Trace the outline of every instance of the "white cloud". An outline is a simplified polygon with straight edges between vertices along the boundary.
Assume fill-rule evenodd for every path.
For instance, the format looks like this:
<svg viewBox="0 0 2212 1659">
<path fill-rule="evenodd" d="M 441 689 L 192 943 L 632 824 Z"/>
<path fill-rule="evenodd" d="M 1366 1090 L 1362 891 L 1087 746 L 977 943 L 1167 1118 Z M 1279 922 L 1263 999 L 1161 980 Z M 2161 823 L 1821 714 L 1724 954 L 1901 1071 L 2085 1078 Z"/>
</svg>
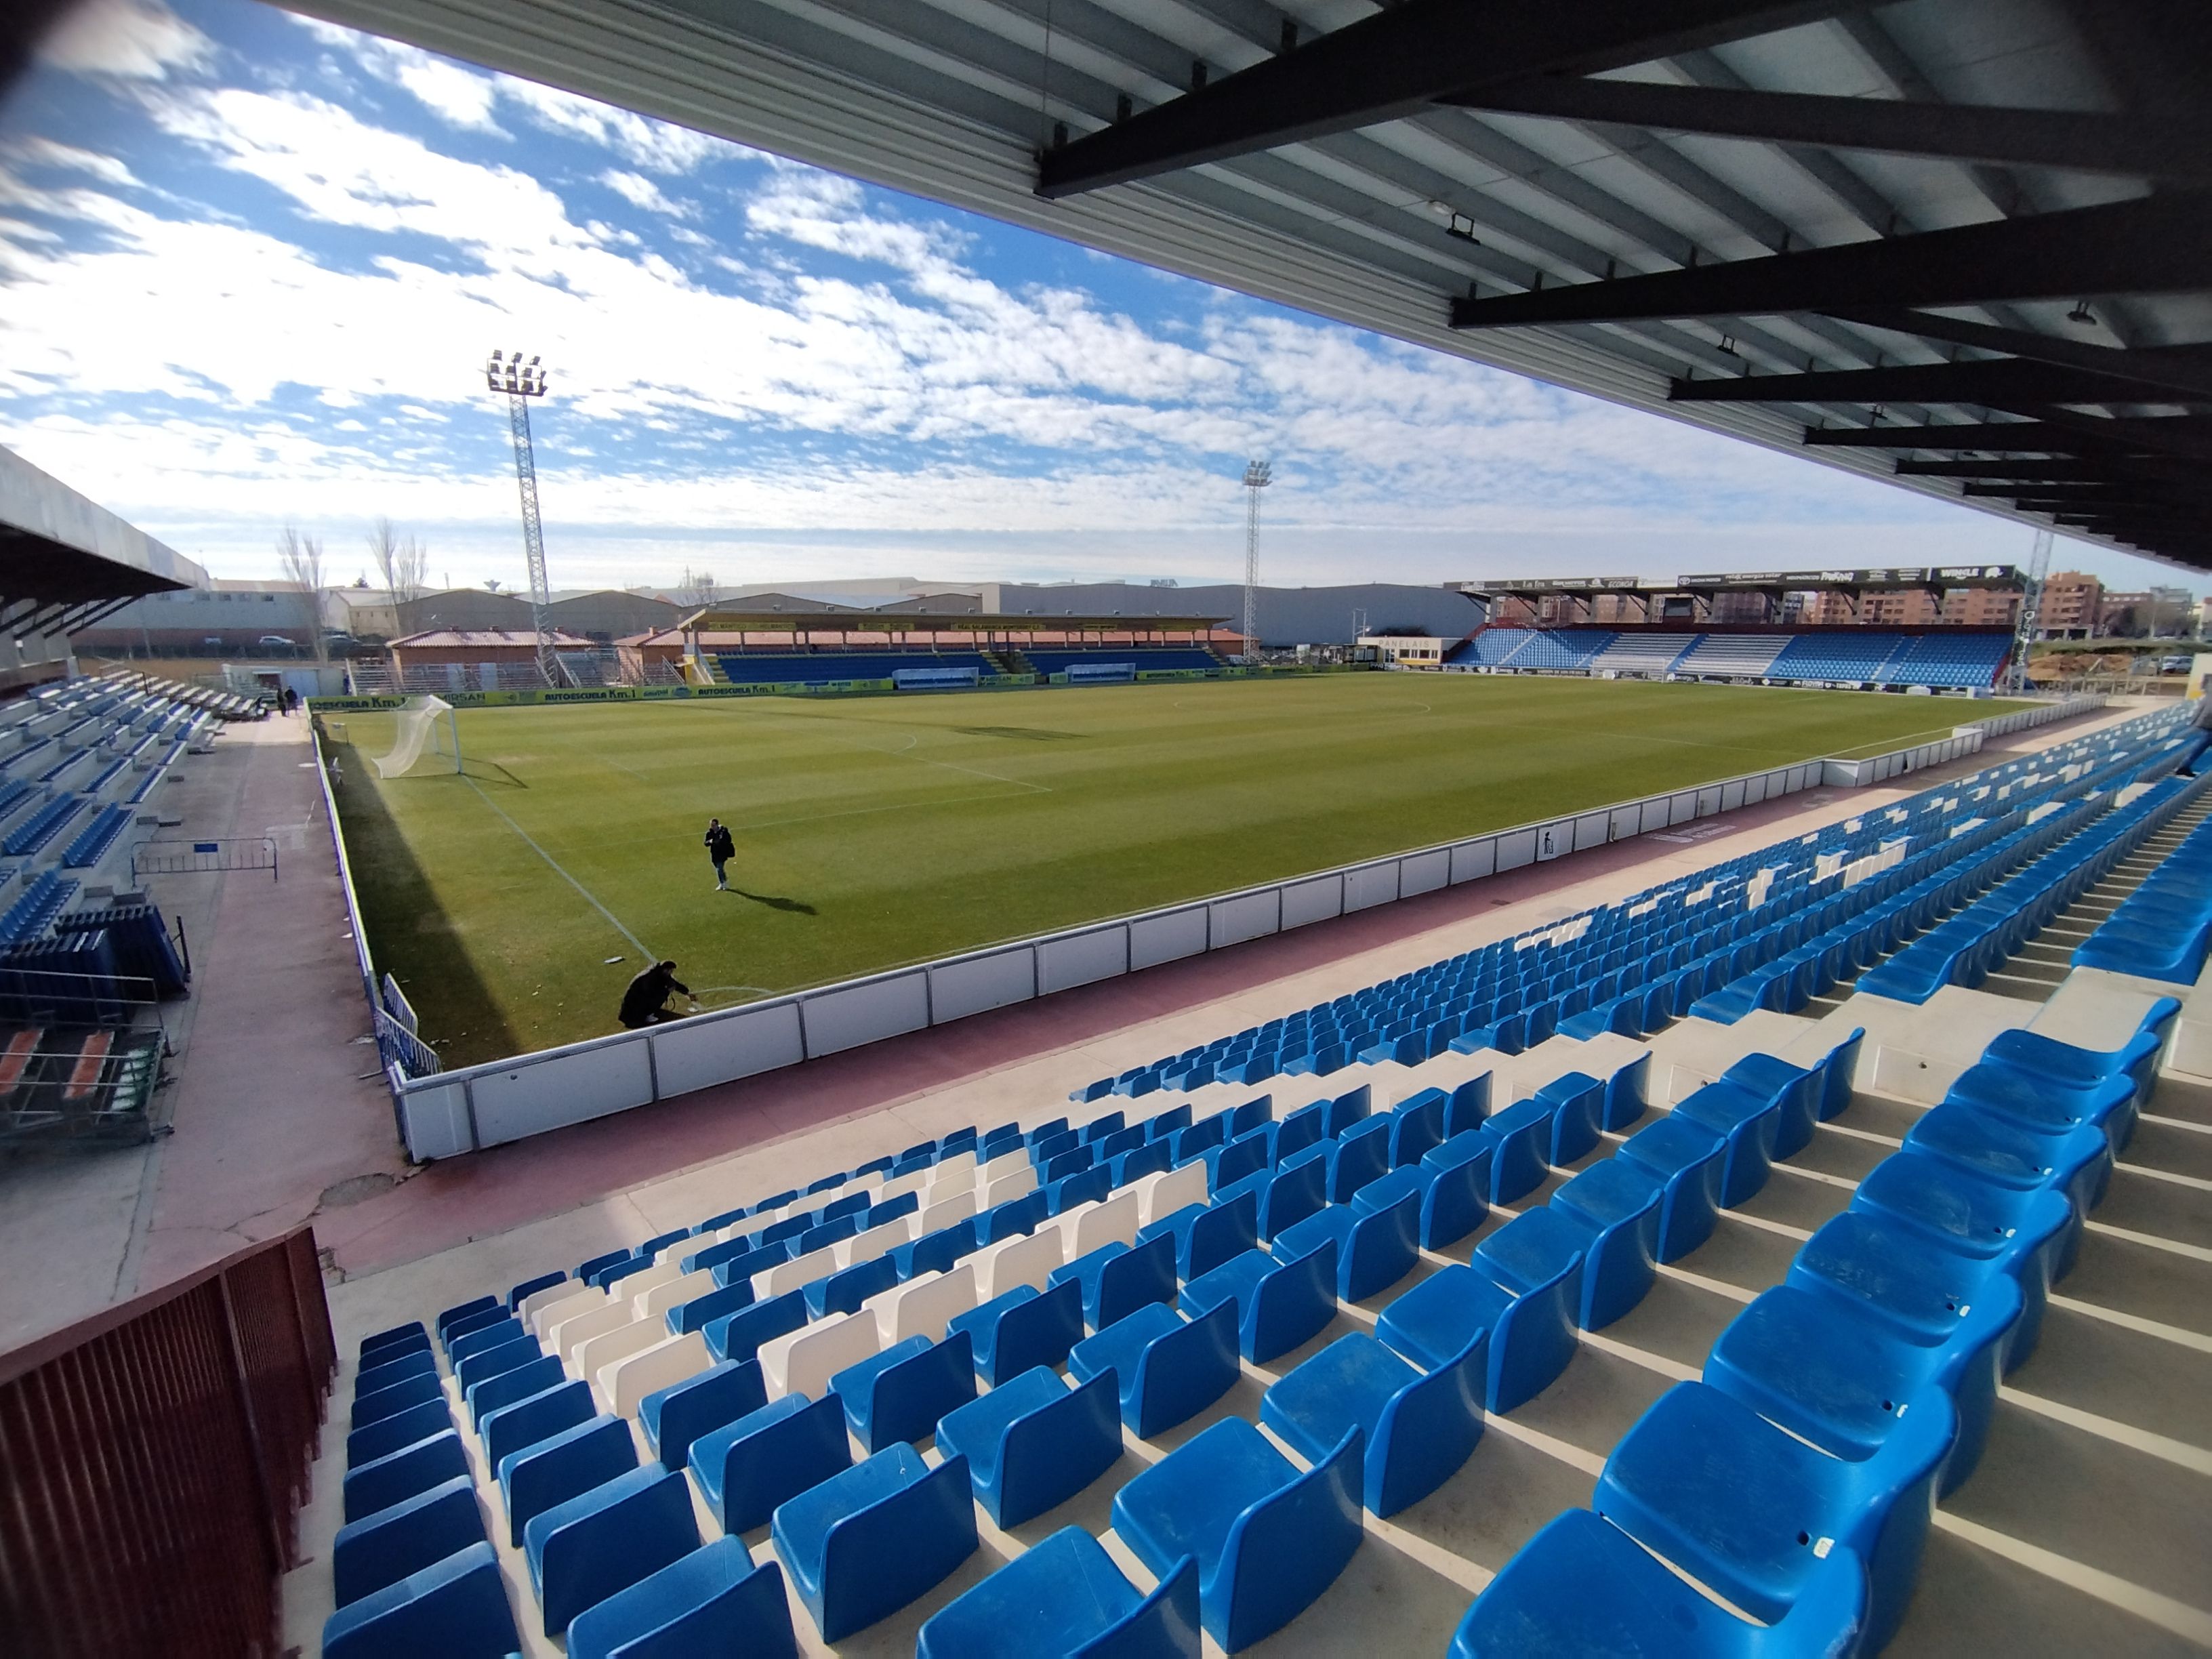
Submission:
<svg viewBox="0 0 2212 1659">
<path fill-rule="evenodd" d="M 636 207 L 672 218 L 686 219 L 696 217 L 698 209 L 691 203 L 669 199 L 654 182 L 637 173 L 610 168 L 599 174 L 599 181 L 609 186 Z"/>
<path fill-rule="evenodd" d="M 96 153 L 40 136 L 17 137 L 0 144 L 0 152 L 27 166 L 74 171 L 88 174 L 104 184 L 119 186 L 136 186 L 140 183 L 126 165 L 114 157 Z"/>
<path fill-rule="evenodd" d="M 150 81 L 167 80 L 172 71 L 201 69 L 213 58 L 213 46 L 205 35 L 155 0 L 88 0 L 68 13 L 40 44 L 38 55 L 43 62 L 71 73 Z"/>
</svg>

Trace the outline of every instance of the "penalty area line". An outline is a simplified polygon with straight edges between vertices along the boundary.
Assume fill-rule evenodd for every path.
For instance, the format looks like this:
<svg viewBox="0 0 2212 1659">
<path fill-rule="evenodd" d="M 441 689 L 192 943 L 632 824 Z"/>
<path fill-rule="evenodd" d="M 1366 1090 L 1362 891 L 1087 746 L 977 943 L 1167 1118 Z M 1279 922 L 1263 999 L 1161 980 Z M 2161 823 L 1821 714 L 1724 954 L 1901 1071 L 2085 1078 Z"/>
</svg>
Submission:
<svg viewBox="0 0 2212 1659">
<path fill-rule="evenodd" d="M 614 928 L 637 948 L 647 963 L 657 963 L 661 958 L 530 836 L 474 781 L 464 774 L 465 780 L 477 795 L 549 867 L 575 889 Z"/>
</svg>

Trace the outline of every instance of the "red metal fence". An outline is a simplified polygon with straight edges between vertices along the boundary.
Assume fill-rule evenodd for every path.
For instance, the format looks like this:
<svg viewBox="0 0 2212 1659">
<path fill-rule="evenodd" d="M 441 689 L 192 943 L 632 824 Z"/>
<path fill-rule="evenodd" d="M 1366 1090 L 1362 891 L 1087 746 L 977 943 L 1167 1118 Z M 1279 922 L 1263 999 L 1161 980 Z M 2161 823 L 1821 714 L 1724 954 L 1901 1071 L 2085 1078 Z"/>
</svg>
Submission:
<svg viewBox="0 0 2212 1659">
<path fill-rule="evenodd" d="M 337 1355 L 311 1228 L 301 1228 L 0 1358 L 0 1650 L 45 1659 L 268 1656 L 279 1650 L 279 1574 L 295 1564 L 294 1520 L 305 1498 Z"/>
</svg>

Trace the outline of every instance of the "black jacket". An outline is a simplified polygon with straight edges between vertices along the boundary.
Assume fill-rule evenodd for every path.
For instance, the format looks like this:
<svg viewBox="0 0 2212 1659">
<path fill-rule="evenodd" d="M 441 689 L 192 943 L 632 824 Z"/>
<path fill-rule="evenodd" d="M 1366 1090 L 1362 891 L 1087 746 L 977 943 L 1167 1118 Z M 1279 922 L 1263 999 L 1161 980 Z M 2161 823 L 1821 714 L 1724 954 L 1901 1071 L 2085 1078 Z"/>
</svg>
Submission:
<svg viewBox="0 0 2212 1659">
<path fill-rule="evenodd" d="M 635 976 L 625 989 L 618 1016 L 619 1023 L 628 1025 L 641 1024 L 662 1007 L 672 990 L 690 996 L 689 989 L 659 965 L 653 964 Z"/>
<path fill-rule="evenodd" d="M 703 842 L 711 859 L 715 861 L 726 861 L 734 856 L 734 842 L 731 832 L 726 825 L 718 824 L 707 832 Z"/>
</svg>

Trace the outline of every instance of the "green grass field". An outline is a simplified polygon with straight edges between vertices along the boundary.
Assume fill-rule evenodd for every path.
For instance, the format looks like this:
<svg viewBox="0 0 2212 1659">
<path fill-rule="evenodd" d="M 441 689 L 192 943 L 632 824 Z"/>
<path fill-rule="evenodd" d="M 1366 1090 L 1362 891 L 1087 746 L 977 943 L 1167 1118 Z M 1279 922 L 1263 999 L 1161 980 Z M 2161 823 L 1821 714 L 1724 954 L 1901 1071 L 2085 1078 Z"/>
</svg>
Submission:
<svg viewBox="0 0 2212 1659">
<path fill-rule="evenodd" d="M 380 783 L 369 760 L 392 747 L 395 715 L 345 715 L 341 817 L 375 962 L 398 978 L 447 1064 L 471 1063 L 611 1031 L 622 986 L 649 952 L 671 957 L 705 1006 L 720 1006 L 1015 938 L 1817 756 L 1879 753 L 2014 706 L 1866 695 L 1558 678 L 1377 674 L 924 696 L 726 701 L 462 710 L 463 775 L 424 759 L 408 777 Z M 738 848 L 731 893 L 716 892 L 701 840 L 710 813 L 733 826 Z"/>
</svg>

